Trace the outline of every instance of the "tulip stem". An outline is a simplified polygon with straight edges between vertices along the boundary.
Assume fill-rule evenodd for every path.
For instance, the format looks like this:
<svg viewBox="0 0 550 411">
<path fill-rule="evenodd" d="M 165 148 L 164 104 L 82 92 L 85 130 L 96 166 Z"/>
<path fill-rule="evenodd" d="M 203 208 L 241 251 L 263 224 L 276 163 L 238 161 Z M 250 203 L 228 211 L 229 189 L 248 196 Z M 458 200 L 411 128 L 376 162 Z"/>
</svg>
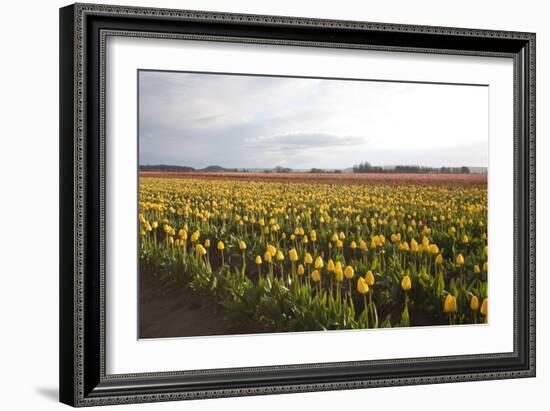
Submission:
<svg viewBox="0 0 550 411">
<path fill-rule="evenodd" d="M 374 309 L 372 301 L 372 290 L 369 290 L 369 311 L 372 317 L 372 321 L 373 325 L 375 324 L 375 320 L 374 311 L 373 311 Z"/>
<path fill-rule="evenodd" d="M 366 327 L 364 328 L 369 328 L 369 317 L 368 319 L 369 314 L 367 306 L 366 294 L 363 294 L 364 305 L 365 323 Z"/>
</svg>

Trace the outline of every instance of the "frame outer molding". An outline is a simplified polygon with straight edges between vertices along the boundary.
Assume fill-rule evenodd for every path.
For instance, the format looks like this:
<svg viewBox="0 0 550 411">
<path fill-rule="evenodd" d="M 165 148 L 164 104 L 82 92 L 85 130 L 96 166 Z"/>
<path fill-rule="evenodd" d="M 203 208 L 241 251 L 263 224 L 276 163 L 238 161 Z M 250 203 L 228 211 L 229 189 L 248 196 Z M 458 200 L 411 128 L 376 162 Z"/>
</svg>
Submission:
<svg viewBox="0 0 550 411">
<path fill-rule="evenodd" d="M 535 34 L 531 33 L 352 21 L 179 10 L 77 3 L 60 9 L 60 238 L 60 401 L 77 407 L 86 406 L 238 396 L 364 388 L 371 387 L 423 384 L 529 377 L 535 376 L 535 218 Z M 344 30 L 411 33 L 434 35 L 518 40 L 526 43 L 520 64 L 524 74 L 523 92 L 527 94 L 528 103 L 521 114 L 524 141 L 527 151 L 523 157 L 527 197 L 525 195 L 527 240 L 524 257 L 527 265 L 529 305 L 526 315 L 528 324 L 527 367 L 521 370 L 469 374 L 443 375 L 305 384 L 290 384 L 261 387 L 226 389 L 213 389 L 194 391 L 104 396 L 106 392 L 100 386 L 90 392 L 85 389 L 86 362 L 85 357 L 85 324 L 84 306 L 86 269 L 85 264 L 86 174 L 86 60 L 86 18 L 90 15 L 117 17 L 149 17 L 194 22 L 214 22 L 238 24 L 255 24 L 265 26 L 311 27 Z M 140 378 L 136 375 L 127 377 Z"/>
</svg>

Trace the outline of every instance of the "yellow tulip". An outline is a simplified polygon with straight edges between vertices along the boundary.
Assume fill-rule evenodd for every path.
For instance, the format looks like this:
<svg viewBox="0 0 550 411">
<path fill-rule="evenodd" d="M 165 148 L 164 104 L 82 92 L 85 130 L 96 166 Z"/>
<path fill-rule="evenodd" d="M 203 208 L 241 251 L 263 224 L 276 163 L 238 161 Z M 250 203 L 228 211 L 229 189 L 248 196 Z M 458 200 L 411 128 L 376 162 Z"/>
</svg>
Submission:
<svg viewBox="0 0 550 411">
<path fill-rule="evenodd" d="M 289 251 L 289 258 L 292 262 L 296 262 L 298 260 L 298 256 L 297 252 L 294 248 Z"/>
<path fill-rule="evenodd" d="M 365 280 L 369 286 L 373 286 L 375 282 L 375 278 L 372 272 L 372 271 L 368 270 L 365 276 Z"/>
<path fill-rule="evenodd" d="M 275 256 L 277 252 L 277 249 L 272 245 L 268 245 L 267 247 L 267 251 L 269 252 L 272 257 L 276 257 Z"/>
<path fill-rule="evenodd" d="M 312 281 L 317 282 L 319 282 L 321 278 L 321 276 L 319 270 L 315 270 L 311 273 L 311 277 Z"/>
<path fill-rule="evenodd" d="M 439 265 L 441 265 L 443 262 L 443 258 L 441 254 L 438 254 L 435 260 L 435 263 Z"/>
<path fill-rule="evenodd" d="M 201 244 L 197 244 L 196 249 L 197 253 L 201 256 L 202 256 L 206 254 L 206 249 Z"/>
<path fill-rule="evenodd" d="M 264 254 L 264 259 L 266 263 L 271 263 L 272 260 L 272 256 L 269 251 L 266 251 Z"/>
<path fill-rule="evenodd" d="M 204 246 L 205 248 L 209 248 L 211 244 L 209 239 L 206 239 L 204 242 Z"/>
<path fill-rule="evenodd" d="M 462 241 L 463 244 L 467 244 L 469 241 L 469 239 L 467 235 L 464 235 Z"/>
<path fill-rule="evenodd" d="M 353 251 L 354 250 L 357 248 L 357 245 L 355 241 L 352 241 L 350 245 L 350 247 Z"/>
<path fill-rule="evenodd" d="M 225 245 L 224 245 L 223 241 L 220 240 L 217 244 L 217 248 L 220 252 L 221 251 L 225 249 Z"/>
<path fill-rule="evenodd" d="M 488 312 L 488 299 L 486 298 L 484 298 L 481 305 L 480 312 L 483 316 L 487 316 Z"/>
<path fill-rule="evenodd" d="M 323 268 L 324 264 L 323 260 L 321 256 L 318 256 L 315 261 L 315 269 L 319 269 Z"/>
<path fill-rule="evenodd" d="M 404 291 L 407 291 L 411 289 L 412 285 L 410 276 L 406 275 L 405 275 L 402 280 L 401 282 L 401 286 Z"/>
<path fill-rule="evenodd" d="M 281 250 L 278 250 L 276 254 L 276 257 L 277 261 L 283 261 L 284 259 L 284 255 Z"/>
<path fill-rule="evenodd" d="M 334 271 L 335 275 L 336 281 L 339 282 L 343 281 L 343 268 L 341 262 L 338 261 L 335 265 Z"/>
<path fill-rule="evenodd" d="M 306 253 L 304 257 L 304 263 L 308 265 L 313 263 L 313 259 L 310 253 Z"/>
<path fill-rule="evenodd" d="M 458 254 L 458 256 L 456 258 L 456 265 L 460 266 L 464 265 L 464 261 L 465 262 L 464 258 L 462 254 Z"/>
<path fill-rule="evenodd" d="M 333 272 L 335 269 L 335 265 L 332 259 L 329 259 L 327 265 L 327 269 L 329 272 Z"/>
<path fill-rule="evenodd" d="M 446 313 L 455 313 L 457 310 L 457 305 L 456 298 L 450 294 L 448 294 L 445 299 L 444 302 L 443 308 Z"/>
<path fill-rule="evenodd" d="M 297 274 L 300 276 L 302 276 L 304 273 L 305 272 L 304 267 L 302 264 L 299 264 L 297 268 Z"/>
<path fill-rule="evenodd" d="M 241 240 L 240 242 L 239 240 L 239 246 L 240 250 L 244 250 L 248 247 L 247 246 L 245 242 Z"/>
<path fill-rule="evenodd" d="M 480 267 L 478 265 L 474 265 L 473 269 L 474 273 L 480 273 Z"/>
<path fill-rule="evenodd" d="M 357 291 L 361 294 L 363 295 L 368 293 L 369 291 L 369 286 L 366 281 L 363 277 L 359 277 L 357 283 Z"/>
<path fill-rule="evenodd" d="M 198 230 L 194 232 L 193 233 L 190 238 L 191 242 L 195 242 L 198 241 L 198 240 L 200 236 L 200 232 Z"/>
<path fill-rule="evenodd" d="M 261 265 L 262 264 L 262 260 L 261 256 L 257 255 L 255 259 L 255 263 L 258 265 Z"/>
<path fill-rule="evenodd" d="M 478 299 L 474 294 L 471 298 L 470 303 L 470 307 L 472 311 L 477 311 L 479 308 L 479 301 Z"/>
<path fill-rule="evenodd" d="M 345 267 L 344 274 L 346 279 L 350 279 L 354 277 L 354 269 L 349 265 Z"/>
</svg>

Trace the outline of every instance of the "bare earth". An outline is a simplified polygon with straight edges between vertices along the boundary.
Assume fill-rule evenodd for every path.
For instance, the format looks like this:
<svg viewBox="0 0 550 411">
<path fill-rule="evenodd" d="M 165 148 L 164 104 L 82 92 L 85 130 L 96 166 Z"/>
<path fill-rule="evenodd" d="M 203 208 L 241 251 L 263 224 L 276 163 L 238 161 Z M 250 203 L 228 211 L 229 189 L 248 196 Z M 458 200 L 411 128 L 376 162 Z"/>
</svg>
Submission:
<svg viewBox="0 0 550 411">
<path fill-rule="evenodd" d="M 260 173 L 229 172 L 140 172 L 141 177 L 188 178 L 220 180 L 255 181 L 294 183 L 315 183 L 338 184 L 366 184 L 377 185 L 381 184 L 400 185 L 446 185 L 476 187 L 487 187 L 487 175 L 481 174 L 404 174 L 382 173 Z"/>
<path fill-rule="evenodd" d="M 175 337 L 227 335 L 275 332 L 272 328 L 266 325 L 257 323 L 253 321 L 237 321 L 229 322 L 225 320 L 225 313 L 223 308 L 215 302 L 196 293 L 185 286 L 180 285 L 169 279 L 159 277 L 151 273 L 144 274 L 140 273 L 140 279 L 139 296 L 140 300 L 139 329 L 139 338 L 164 338 Z"/>
</svg>

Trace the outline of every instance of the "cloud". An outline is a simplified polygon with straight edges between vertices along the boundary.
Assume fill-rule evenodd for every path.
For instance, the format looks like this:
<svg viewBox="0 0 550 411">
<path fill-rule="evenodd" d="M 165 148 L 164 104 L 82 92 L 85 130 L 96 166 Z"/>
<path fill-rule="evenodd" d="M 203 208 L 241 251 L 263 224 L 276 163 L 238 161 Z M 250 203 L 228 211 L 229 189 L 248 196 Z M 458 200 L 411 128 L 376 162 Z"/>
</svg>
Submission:
<svg viewBox="0 0 550 411">
<path fill-rule="evenodd" d="M 245 139 L 245 146 L 250 149 L 266 149 L 272 151 L 281 151 L 307 149 L 316 149 L 323 148 L 361 145 L 366 143 L 366 139 L 358 136 L 344 136 L 325 132 L 315 131 L 296 131 L 269 135 L 262 135 Z"/>
<path fill-rule="evenodd" d="M 488 159 L 488 92 L 486 87 L 356 81 L 197 73 L 153 72 L 140 72 L 139 98 L 140 163 L 167 163 L 202 167 L 212 164 L 241 168 L 271 167 L 282 164 L 295 168 L 347 168 L 364 160 L 378 165 L 402 163 L 432 166 L 455 165 L 486 166 Z"/>
</svg>

